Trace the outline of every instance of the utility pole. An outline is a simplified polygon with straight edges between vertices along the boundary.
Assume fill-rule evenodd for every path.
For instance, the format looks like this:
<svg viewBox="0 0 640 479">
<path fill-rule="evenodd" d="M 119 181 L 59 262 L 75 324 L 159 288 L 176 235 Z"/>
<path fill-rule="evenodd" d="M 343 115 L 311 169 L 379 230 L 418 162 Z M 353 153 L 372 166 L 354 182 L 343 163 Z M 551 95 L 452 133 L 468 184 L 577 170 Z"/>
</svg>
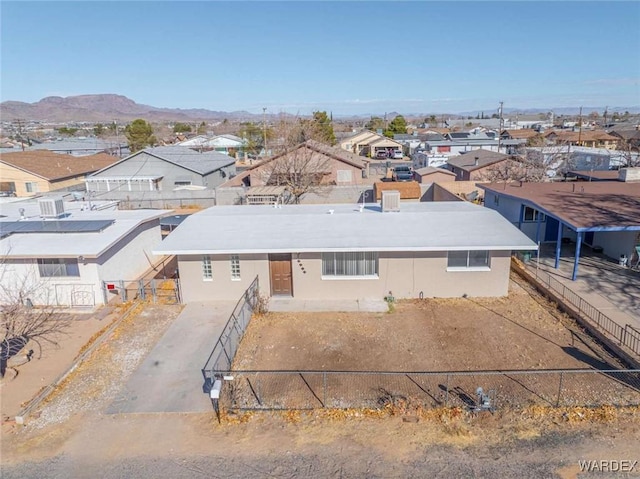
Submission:
<svg viewBox="0 0 640 479">
<path fill-rule="evenodd" d="M 603 118 L 603 124 L 604 128 L 607 128 L 607 122 L 608 110 L 608 106 L 606 106 L 604 111 Z"/>
<path fill-rule="evenodd" d="M 267 155 L 267 141 L 266 122 L 266 112 L 267 108 L 263 106 L 263 145 L 265 156 Z"/>
<path fill-rule="evenodd" d="M 581 105 L 579 112 L 579 132 L 578 141 L 578 145 L 579 147 L 581 142 L 582 126 L 582 107 Z"/>
<path fill-rule="evenodd" d="M 503 128 L 503 103 L 504 102 L 500 101 L 499 114 L 499 122 L 498 143 L 498 153 L 500 153 L 501 143 L 501 135 Z"/>
</svg>

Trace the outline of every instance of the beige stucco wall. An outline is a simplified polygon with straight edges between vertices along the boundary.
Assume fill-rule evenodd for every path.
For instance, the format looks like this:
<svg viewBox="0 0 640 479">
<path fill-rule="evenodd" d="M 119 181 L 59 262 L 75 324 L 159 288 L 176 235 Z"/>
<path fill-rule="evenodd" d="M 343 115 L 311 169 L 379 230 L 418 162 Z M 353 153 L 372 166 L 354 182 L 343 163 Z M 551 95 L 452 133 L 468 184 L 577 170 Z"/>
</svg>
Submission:
<svg viewBox="0 0 640 479">
<path fill-rule="evenodd" d="M 240 269 L 241 277 L 239 281 L 231 279 L 231 272 L 230 255 L 210 255 L 212 266 L 212 280 L 202 280 L 202 255 L 178 255 L 178 266 L 184 303 L 196 301 L 223 300 L 238 300 L 258 274 L 259 275 L 260 289 L 263 294 L 270 295 L 269 271 L 268 254 L 256 254 L 254 255 L 240 255 Z"/>
<path fill-rule="evenodd" d="M 2 163 L 0 163 L 0 181 L 5 182 L 11 182 L 15 183 L 15 193 L 17 197 L 27 197 L 36 195 L 39 192 L 47 192 L 51 189 L 48 181 L 42 178 L 32 174 Z M 37 191 L 27 192 L 25 183 L 29 182 L 37 184 Z"/>
<path fill-rule="evenodd" d="M 447 271 L 447 252 L 379 253 L 379 277 L 371 279 L 322 279 L 321 253 L 292 253 L 293 296 L 298 299 L 382 299 L 391 292 L 397 298 L 417 298 L 422 291 L 423 297 L 460 297 L 464 294 L 477 297 L 506 295 L 508 290 L 510 259 L 510 252 L 492 252 L 490 271 Z M 264 294 L 270 295 L 268 255 L 240 255 L 241 281 L 231 281 L 229 255 L 212 255 L 213 281 L 202 281 L 201 256 L 178 256 L 183 297 L 185 302 L 225 299 L 231 300 L 238 299 L 256 276 L 260 276 L 260 290 Z"/>
</svg>

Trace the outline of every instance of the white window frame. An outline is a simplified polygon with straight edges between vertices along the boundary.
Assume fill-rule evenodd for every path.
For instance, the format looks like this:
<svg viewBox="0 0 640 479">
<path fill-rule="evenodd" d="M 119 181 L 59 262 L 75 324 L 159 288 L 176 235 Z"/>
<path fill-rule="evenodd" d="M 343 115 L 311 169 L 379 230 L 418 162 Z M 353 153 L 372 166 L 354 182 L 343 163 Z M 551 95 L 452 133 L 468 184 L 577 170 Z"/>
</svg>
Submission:
<svg viewBox="0 0 640 479">
<path fill-rule="evenodd" d="M 58 278 L 62 277 L 79 278 L 80 276 L 78 260 L 69 258 L 37 258 L 38 271 L 41 278 Z"/>
<path fill-rule="evenodd" d="M 36 182 L 25 182 L 25 188 L 27 193 L 38 193 L 39 191 L 38 183 Z"/>
<path fill-rule="evenodd" d="M 456 251 L 447 251 L 447 271 L 451 272 L 462 271 L 491 271 L 491 252 L 488 250 L 456 250 Z M 466 253 L 465 265 L 451 265 L 452 256 L 462 256 L 463 253 Z M 486 258 L 485 265 L 472 265 L 474 254 L 477 255 L 480 253 L 487 257 Z"/>
<path fill-rule="evenodd" d="M 240 281 L 241 279 L 240 260 L 239 255 L 231 255 L 230 258 L 231 276 L 231 280 L 234 281 Z"/>
<path fill-rule="evenodd" d="M 355 252 L 332 252 L 322 253 L 321 259 L 322 263 L 322 280 L 328 280 L 371 279 L 379 279 L 379 258 L 377 252 L 367 252 L 357 251 Z"/>
<path fill-rule="evenodd" d="M 202 276 L 203 281 L 213 281 L 212 266 L 211 257 L 208 255 L 204 255 L 201 260 Z"/>
</svg>

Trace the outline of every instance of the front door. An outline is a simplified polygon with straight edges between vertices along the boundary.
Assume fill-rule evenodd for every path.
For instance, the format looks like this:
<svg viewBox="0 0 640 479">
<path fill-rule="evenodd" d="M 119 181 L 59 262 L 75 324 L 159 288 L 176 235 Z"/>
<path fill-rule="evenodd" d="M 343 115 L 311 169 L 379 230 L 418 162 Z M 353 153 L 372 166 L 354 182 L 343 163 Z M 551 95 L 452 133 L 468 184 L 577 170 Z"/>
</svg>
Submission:
<svg viewBox="0 0 640 479">
<path fill-rule="evenodd" d="M 286 296 L 293 296 L 292 281 L 292 275 L 291 254 L 269 254 L 271 295 Z"/>
</svg>

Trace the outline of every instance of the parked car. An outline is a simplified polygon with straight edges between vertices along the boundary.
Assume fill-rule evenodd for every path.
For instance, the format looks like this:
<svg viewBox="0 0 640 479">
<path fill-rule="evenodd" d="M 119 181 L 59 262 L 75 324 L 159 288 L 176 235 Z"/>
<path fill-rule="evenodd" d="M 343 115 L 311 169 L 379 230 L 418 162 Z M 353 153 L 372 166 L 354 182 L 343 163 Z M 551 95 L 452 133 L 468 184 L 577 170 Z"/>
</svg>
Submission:
<svg viewBox="0 0 640 479">
<path fill-rule="evenodd" d="M 388 154 L 386 150 L 378 150 L 375 155 L 377 159 L 384 159 L 388 158 Z"/>
<path fill-rule="evenodd" d="M 393 157 L 395 159 L 403 159 L 404 157 L 403 151 L 401 150 L 394 150 Z"/>
<path fill-rule="evenodd" d="M 413 173 L 411 167 L 407 166 L 398 166 L 394 168 L 393 177 L 393 181 L 413 181 Z"/>
</svg>

